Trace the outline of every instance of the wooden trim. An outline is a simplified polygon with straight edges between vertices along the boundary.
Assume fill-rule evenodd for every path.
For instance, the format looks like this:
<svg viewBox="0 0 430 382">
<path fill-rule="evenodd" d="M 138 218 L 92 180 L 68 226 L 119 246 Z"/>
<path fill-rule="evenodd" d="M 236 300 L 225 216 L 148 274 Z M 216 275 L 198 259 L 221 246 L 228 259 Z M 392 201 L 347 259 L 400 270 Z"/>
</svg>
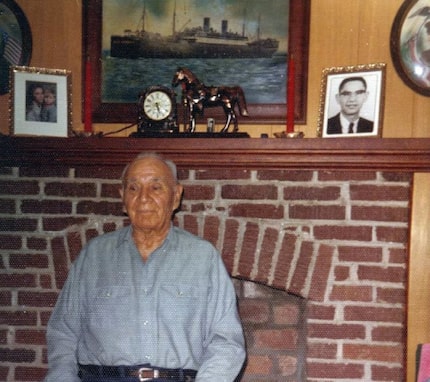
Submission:
<svg viewBox="0 0 430 382">
<path fill-rule="evenodd" d="M 430 139 L 390 139 L 368 138 L 306 139 L 211 138 L 97 138 L 13 137 L 5 136 L 0 138 L 0 165 L 14 166 L 23 165 L 57 165 L 80 166 L 124 165 L 137 154 L 143 151 L 154 151 L 164 155 L 175 161 L 180 168 L 238 168 L 249 169 L 264 168 L 304 170 L 308 169 L 345 170 L 373 170 L 423 172 L 430 172 Z"/>
</svg>

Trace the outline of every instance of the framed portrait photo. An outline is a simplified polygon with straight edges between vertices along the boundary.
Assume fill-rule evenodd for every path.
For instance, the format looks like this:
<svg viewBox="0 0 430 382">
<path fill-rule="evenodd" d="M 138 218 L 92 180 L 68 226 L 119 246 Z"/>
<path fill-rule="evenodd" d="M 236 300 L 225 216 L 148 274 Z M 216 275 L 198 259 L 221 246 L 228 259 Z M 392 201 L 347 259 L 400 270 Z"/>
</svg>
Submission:
<svg viewBox="0 0 430 382">
<path fill-rule="evenodd" d="M 47 136 L 62 137 L 67 137 L 71 135 L 71 114 L 72 110 L 71 103 L 71 72 L 67 70 L 42 68 L 19 66 L 12 66 L 10 73 L 11 90 L 10 97 L 10 135 L 17 135 Z"/>
<path fill-rule="evenodd" d="M 323 70 L 321 85 L 320 110 L 317 133 L 318 136 L 330 138 L 339 137 L 382 137 L 382 129 L 386 64 L 381 63 L 363 65 L 327 68 Z"/>
</svg>

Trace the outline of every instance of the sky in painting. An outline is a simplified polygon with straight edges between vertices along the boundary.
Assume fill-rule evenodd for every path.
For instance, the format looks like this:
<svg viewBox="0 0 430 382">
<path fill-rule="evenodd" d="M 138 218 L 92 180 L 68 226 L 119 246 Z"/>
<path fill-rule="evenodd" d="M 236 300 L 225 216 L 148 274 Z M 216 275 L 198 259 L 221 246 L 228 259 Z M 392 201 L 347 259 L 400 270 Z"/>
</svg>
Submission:
<svg viewBox="0 0 430 382">
<path fill-rule="evenodd" d="M 260 38 L 272 37 L 280 40 L 280 50 L 286 50 L 289 2 L 288 0 L 103 0 L 103 49 L 109 49 L 110 39 L 111 34 L 123 34 L 124 30 L 129 29 L 134 31 L 142 27 L 141 19 L 145 7 L 145 31 L 156 32 L 166 36 L 172 34 L 172 24 L 174 9 L 176 2 L 176 31 L 186 28 L 202 26 L 204 17 L 211 17 L 211 28 L 220 31 L 221 27 L 221 20 L 228 19 L 228 31 L 241 33 L 244 25 L 246 33 L 251 40 L 256 37 L 260 17 Z"/>
</svg>

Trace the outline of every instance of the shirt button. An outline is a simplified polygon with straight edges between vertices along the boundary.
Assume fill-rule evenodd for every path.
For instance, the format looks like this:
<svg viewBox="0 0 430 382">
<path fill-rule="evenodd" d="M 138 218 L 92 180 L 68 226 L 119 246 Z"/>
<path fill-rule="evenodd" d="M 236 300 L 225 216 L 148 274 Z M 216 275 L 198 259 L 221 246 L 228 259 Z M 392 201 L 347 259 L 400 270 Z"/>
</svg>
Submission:
<svg viewBox="0 0 430 382">
<path fill-rule="evenodd" d="M 145 324 L 145 326 L 149 324 L 149 321 L 145 320 L 143 323 L 144 326 Z"/>
</svg>

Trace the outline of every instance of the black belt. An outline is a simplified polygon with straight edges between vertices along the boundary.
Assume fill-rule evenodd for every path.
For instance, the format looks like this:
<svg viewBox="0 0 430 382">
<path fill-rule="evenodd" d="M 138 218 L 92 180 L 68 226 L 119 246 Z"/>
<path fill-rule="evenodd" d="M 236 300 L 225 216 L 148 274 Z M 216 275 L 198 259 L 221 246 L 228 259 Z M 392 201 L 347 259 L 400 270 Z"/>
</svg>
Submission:
<svg viewBox="0 0 430 382">
<path fill-rule="evenodd" d="M 79 375 L 81 378 L 88 375 L 96 377 L 96 376 L 103 377 L 134 377 L 140 382 L 153 380 L 158 378 L 163 379 L 170 379 L 178 381 L 189 382 L 194 381 L 197 371 L 190 369 L 173 369 L 149 367 L 148 365 L 138 366 L 112 366 L 90 365 L 83 365 L 79 364 Z"/>
</svg>

